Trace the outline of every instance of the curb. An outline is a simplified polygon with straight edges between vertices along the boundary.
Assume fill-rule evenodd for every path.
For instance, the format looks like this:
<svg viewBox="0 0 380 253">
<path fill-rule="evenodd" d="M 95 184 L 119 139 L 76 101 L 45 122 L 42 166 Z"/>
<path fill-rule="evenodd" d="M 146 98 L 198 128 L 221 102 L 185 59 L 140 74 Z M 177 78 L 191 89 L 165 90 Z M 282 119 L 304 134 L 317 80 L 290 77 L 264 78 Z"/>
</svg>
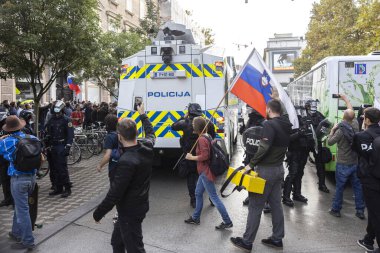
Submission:
<svg viewBox="0 0 380 253">
<path fill-rule="evenodd" d="M 81 206 L 71 211 L 65 215 L 56 219 L 53 223 L 45 225 L 40 229 L 35 229 L 34 233 L 36 244 L 36 250 L 38 250 L 38 245 L 44 242 L 57 234 L 68 226 L 81 218 L 90 212 L 98 206 L 101 201 L 106 196 L 105 192 L 96 197 L 95 197 Z M 7 253 L 11 253 L 32 252 L 27 250 L 14 250 L 9 247 L 4 249 Z"/>
<path fill-rule="evenodd" d="M 68 226 L 74 222 L 78 220 L 90 212 L 98 206 L 101 201 L 106 195 L 106 193 L 103 193 L 98 196 L 87 202 L 83 205 L 71 211 L 65 215 L 59 218 L 52 223 L 45 226 L 41 229 L 41 233 L 36 233 L 35 237 L 36 241 L 36 246 L 37 246 L 55 235 Z"/>
</svg>

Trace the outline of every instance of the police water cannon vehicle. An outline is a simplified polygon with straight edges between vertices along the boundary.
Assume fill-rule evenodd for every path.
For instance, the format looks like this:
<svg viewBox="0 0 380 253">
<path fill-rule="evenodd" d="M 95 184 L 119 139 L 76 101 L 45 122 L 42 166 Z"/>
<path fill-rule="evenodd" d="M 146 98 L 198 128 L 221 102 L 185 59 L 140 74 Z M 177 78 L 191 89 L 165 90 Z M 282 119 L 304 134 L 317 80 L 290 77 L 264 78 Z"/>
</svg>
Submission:
<svg viewBox="0 0 380 253">
<path fill-rule="evenodd" d="M 171 130 L 171 125 L 186 114 L 189 103 L 198 103 L 201 107 L 206 118 L 210 119 L 215 128 L 218 142 L 227 153 L 231 154 L 233 150 L 233 144 L 237 138 L 237 132 L 239 100 L 232 94 L 227 95 L 220 108 L 216 108 L 226 92 L 235 74 L 232 67 L 225 60 L 224 51 L 212 46 L 202 48 L 201 46 L 195 43 L 192 32 L 183 25 L 168 22 L 160 30 L 153 43 L 134 55 L 122 60 L 122 71 L 120 83 L 118 105 L 118 118 L 129 117 L 135 119 L 139 132 L 139 137 L 143 137 L 142 125 L 136 111 L 136 105 L 143 102 L 147 111 L 148 116 L 153 125 L 157 137 L 155 147 L 159 154 L 178 154 L 180 147 L 179 140 L 182 134 Z"/>
</svg>

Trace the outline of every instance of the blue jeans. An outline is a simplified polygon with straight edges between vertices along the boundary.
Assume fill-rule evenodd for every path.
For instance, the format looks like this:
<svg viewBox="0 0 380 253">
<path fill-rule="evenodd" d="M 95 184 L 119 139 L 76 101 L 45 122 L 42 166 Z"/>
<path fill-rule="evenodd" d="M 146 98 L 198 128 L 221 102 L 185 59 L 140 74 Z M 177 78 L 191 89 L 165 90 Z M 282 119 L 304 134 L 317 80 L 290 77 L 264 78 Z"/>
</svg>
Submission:
<svg viewBox="0 0 380 253">
<path fill-rule="evenodd" d="M 357 176 L 357 172 L 358 166 L 356 165 L 346 165 L 337 163 L 336 166 L 335 179 L 336 177 L 336 191 L 332 206 L 333 211 L 340 211 L 342 208 L 343 195 L 344 187 L 349 179 L 353 188 L 355 199 L 356 210 L 359 212 L 364 212 L 365 206 L 364 202 L 363 197 L 362 187 L 360 181 Z"/>
<path fill-rule="evenodd" d="M 34 245 L 34 238 L 32 232 L 31 220 L 30 218 L 28 200 L 29 196 L 33 191 L 35 185 L 36 179 L 35 175 L 21 175 L 19 176 L 11 176 L 11 190 L 14 201 L 15 206 L 14 213 L 12 230 L 12 234 L 16 237 L 21 239 L 21 243 L 25 245 Z"/>
<path fill-rule="evenodd" d="M 215 206 L 221 215 L 224 223 L 228 224 L 232 222 L 229 216 L 225 207 L 219 198 L 217 194 L 214 182 L 210 181 L 204 173 L 202 173 L 199 177 L 197 183 L 197 185 L 195 191 L 196 203 L 196 207 L 192 217 L 195 220 L 200 220 L 200 218 L 203 206 L 203 194 L 205 190 L 206 190 L 212 202 Z"/>
</svg>

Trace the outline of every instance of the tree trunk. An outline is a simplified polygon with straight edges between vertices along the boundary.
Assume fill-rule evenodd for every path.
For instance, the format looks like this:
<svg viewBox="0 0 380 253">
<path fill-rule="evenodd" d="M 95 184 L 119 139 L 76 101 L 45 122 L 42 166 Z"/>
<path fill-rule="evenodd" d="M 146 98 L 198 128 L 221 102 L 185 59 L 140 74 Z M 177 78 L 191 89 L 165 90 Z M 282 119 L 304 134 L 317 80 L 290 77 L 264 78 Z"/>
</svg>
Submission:
<svg viewBox="0 0 380 253">
<path fill-rule="evenodd" d="M 35 97 L 34 100 L 34 109 L 35 119 L 34 130 L 36 134 L 37 137 L 39 137 L 39 118 L 40 114 L 39 116 L 40 99 L 37 97 Z"/>
</svg>

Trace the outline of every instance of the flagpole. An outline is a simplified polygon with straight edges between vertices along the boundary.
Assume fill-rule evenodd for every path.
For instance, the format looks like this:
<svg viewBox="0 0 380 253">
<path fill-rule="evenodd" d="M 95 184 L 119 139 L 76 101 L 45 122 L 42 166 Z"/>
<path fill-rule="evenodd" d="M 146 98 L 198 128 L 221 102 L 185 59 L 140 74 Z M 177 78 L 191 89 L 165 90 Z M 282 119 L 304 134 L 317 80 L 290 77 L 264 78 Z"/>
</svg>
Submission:
<svg viewBox="0 0 380 253">
<path fill-rule="evenodd" d="M 218 109 L 219 109 L 225 98 L 235 84 L 235 83 L 241 75 L 242 71 L 246 66 L 247 65 L 249 60 L 257 49 L 254 48 L 248 57 L 240 71 L 238 75 L 235 76 L 231 85 L 230 85 L 220 101 L 218 105 L 214 111 L 212 115 L 210 120 L 206 123 L 206 125 L 197 139 L 189 153 L 192 153 L 194 149 L 198 143 L 201 136 L 201 135 L 205 133 L 205 131 L 210 123 L 212 118 L 215 118 L 215 115 Z M 182 158 L 184 154 L 185 153 L 183 153 L 173 168 L 174 171 L 176 167 L 177 167 Z"/>
</svg>

